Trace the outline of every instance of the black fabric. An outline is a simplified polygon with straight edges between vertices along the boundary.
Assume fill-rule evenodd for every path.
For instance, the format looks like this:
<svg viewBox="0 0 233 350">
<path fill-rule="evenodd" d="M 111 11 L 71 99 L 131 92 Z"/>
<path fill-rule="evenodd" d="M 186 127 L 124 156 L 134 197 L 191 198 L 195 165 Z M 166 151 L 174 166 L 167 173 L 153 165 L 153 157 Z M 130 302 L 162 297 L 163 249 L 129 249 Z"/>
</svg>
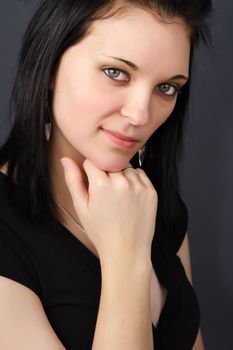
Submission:
<svg viewBox="0 0 233 350">
<path fill-rule="evenodd" d="M 0 275 L 7 277 L 20 283 L 31 289 L 40 298 L 47 316 L 54 330 L 67 350 L 91 350 L 98 312 L 101 288 L 101 272 L 99 259 L 72 234 L 63 226 L 59 224 L 50 232 L 43 232 L 34 228 L 24 219 L 18 217 L 6 196 L 6 189 L 9 178 L 0 172 Z M 155 346 L 155 350 L 191 350 L 195 340 L 200 323 L 200 313 L 198 301 L 195 292 L 187 278 L 182 264 L 176 253 L 187 229 L 187 210 L 183 210 L 183 219 L 179 218 L 181 225 L 179 244 L 175 244 L 162 234 L 163 228 L 159 226 L 156 230 L 158 235 L 153 240 L 151 257 L 153 265 L 159 279 L 168 290 L 167 298 L 157 326 L 152 325 Z"/>
</svg>

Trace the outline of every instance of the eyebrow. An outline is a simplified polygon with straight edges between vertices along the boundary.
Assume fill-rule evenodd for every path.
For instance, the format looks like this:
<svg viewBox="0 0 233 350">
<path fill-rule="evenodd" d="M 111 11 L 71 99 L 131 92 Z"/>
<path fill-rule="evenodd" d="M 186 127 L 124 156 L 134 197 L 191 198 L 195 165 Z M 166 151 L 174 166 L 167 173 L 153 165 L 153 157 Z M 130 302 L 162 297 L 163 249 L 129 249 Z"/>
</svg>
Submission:
<svg viewBox="0 0 233 350">
<path fill-rule="evenodd" d="M 131 68 L 135 71 L 139 71 L 139 69 L 137 65 L 132 62 L 119 57 L 110 56 L 103 54 L 102 54 L 103 56 L 117 60 L 122 62 L 129 66 Z M 167 80 L 188 80 L 189 78 L 183 75 L 179 74 L 174 76 Z"/>
</svg>

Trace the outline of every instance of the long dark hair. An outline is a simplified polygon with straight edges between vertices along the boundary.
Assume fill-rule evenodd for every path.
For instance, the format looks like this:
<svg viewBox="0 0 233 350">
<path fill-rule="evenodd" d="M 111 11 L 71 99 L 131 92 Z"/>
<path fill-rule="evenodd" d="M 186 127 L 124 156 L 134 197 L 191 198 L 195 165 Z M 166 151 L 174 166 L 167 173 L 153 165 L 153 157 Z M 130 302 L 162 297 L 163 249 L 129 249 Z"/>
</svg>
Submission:
<svg viewBox="0 0 233 350">
<path fill-rule="evenodd" d="M 50 194 L 47 155 L 47 144 L 44 133 L 44 124 L 48 122 L 51 105 L 51 97 L 49 87 L 51 80 L 55 73 L 61 57 L 65 50 L 82 39 L 93 21 L 102 18 L 108 18 L 130 6 L 139 7 L 158 14 L 165 20 L 176 16 L 182 18 L 187 24 L 191 30 L 191 39 L 190 80 L 183 88 L 172 114 L 148 140 L 143 168 L 153 183 L 158 193 L 159 203 L 157 219 L 164 223 L 164 229 L 168 231 L 177 227 L 179 221 L 180 213 L 187 210 L 179 194 L 178 163 L 182 156 L 183 150 L 183 137 L 190 91 L 194 51 L 200 40 L 208 44 L 211 38 L 206 19 L 211 12 L 211 0 L 130 0 L 126 1 L 114 0 L 84 0 L 48 0 L 42 2 L 31 20 L 24 36 L 20 53 L 17 73 L 12 93 L 10 105 L 10 114 L 14 119 L 14 123 L 8 138 L 0 150 L 0 166 L 8 161 L 8 177 L 10 181 L 14 182 L 14 175 L 17 179 L 17 206 L 25 216 L 33 221 L 45 225 L 49 224 L 54 215 L 54 203 Z M 131 161 L 134 166 L 139 167 L 136 154 Z"/>
</svg>

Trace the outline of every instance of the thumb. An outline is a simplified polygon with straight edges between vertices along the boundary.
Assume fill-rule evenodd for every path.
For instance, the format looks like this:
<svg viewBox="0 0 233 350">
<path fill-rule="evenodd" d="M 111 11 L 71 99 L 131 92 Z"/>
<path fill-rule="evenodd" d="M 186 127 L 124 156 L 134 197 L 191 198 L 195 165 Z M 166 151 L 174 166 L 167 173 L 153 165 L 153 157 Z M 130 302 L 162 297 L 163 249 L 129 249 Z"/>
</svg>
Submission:
<svg viewBox="0 0 233 350">
<path fill-rule="evenodd" d="M 69 191 L 72 198 L 73 204 L 78 215 L 83 211 L 83 204 L 85 204 L 84 207 L 87 207 L 88 201 L 88 190 L 86 187 L 85 182 L 83 176 L 79 167 L 72 159 L 65 157 L 61 159 L 61 163 L 64 169 L 65 181 Z"/>
</svg>

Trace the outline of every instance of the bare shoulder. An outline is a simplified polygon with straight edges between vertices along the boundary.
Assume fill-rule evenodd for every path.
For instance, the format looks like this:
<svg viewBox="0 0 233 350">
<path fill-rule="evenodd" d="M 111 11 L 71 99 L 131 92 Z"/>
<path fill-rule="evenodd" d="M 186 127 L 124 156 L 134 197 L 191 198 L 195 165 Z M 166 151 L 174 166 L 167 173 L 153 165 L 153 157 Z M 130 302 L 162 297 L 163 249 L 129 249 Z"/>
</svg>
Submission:
<svg viewBox="0 0 233 350">
<path fill-rule="evenodd" d="M 29 349 L 40 350 L 66 350 L 53 330 L 53 329 L 48 320 L 39 297 L 30 289 L 23 285 L 10 279 L 0 276 L 0 345 L 0 349 L 16 350 L 14 349 L 23 350 Z"/>
<path fill-rule="evenodd" d="M 27 350 L 31 349 L 36 350 L 65 350 L 65 348 L 58 338 L 49 322 L 45 313 L 40 299 L 33 291 L 22 284 L 8 278 L 1 276 L 0 277 L 0 349 L 16 350 Z M 4 164 L 0 169 L 2 173 L 7 174 L 7 164 Z"/>
<path fill-rule="evenodd" d="M 4 165 L 0 167 L 0 172 L 4 173 L 5 175 L 7 173 L 7 169 L 8 169 L 7 163 L 4 164 Z"/>
</svg>

